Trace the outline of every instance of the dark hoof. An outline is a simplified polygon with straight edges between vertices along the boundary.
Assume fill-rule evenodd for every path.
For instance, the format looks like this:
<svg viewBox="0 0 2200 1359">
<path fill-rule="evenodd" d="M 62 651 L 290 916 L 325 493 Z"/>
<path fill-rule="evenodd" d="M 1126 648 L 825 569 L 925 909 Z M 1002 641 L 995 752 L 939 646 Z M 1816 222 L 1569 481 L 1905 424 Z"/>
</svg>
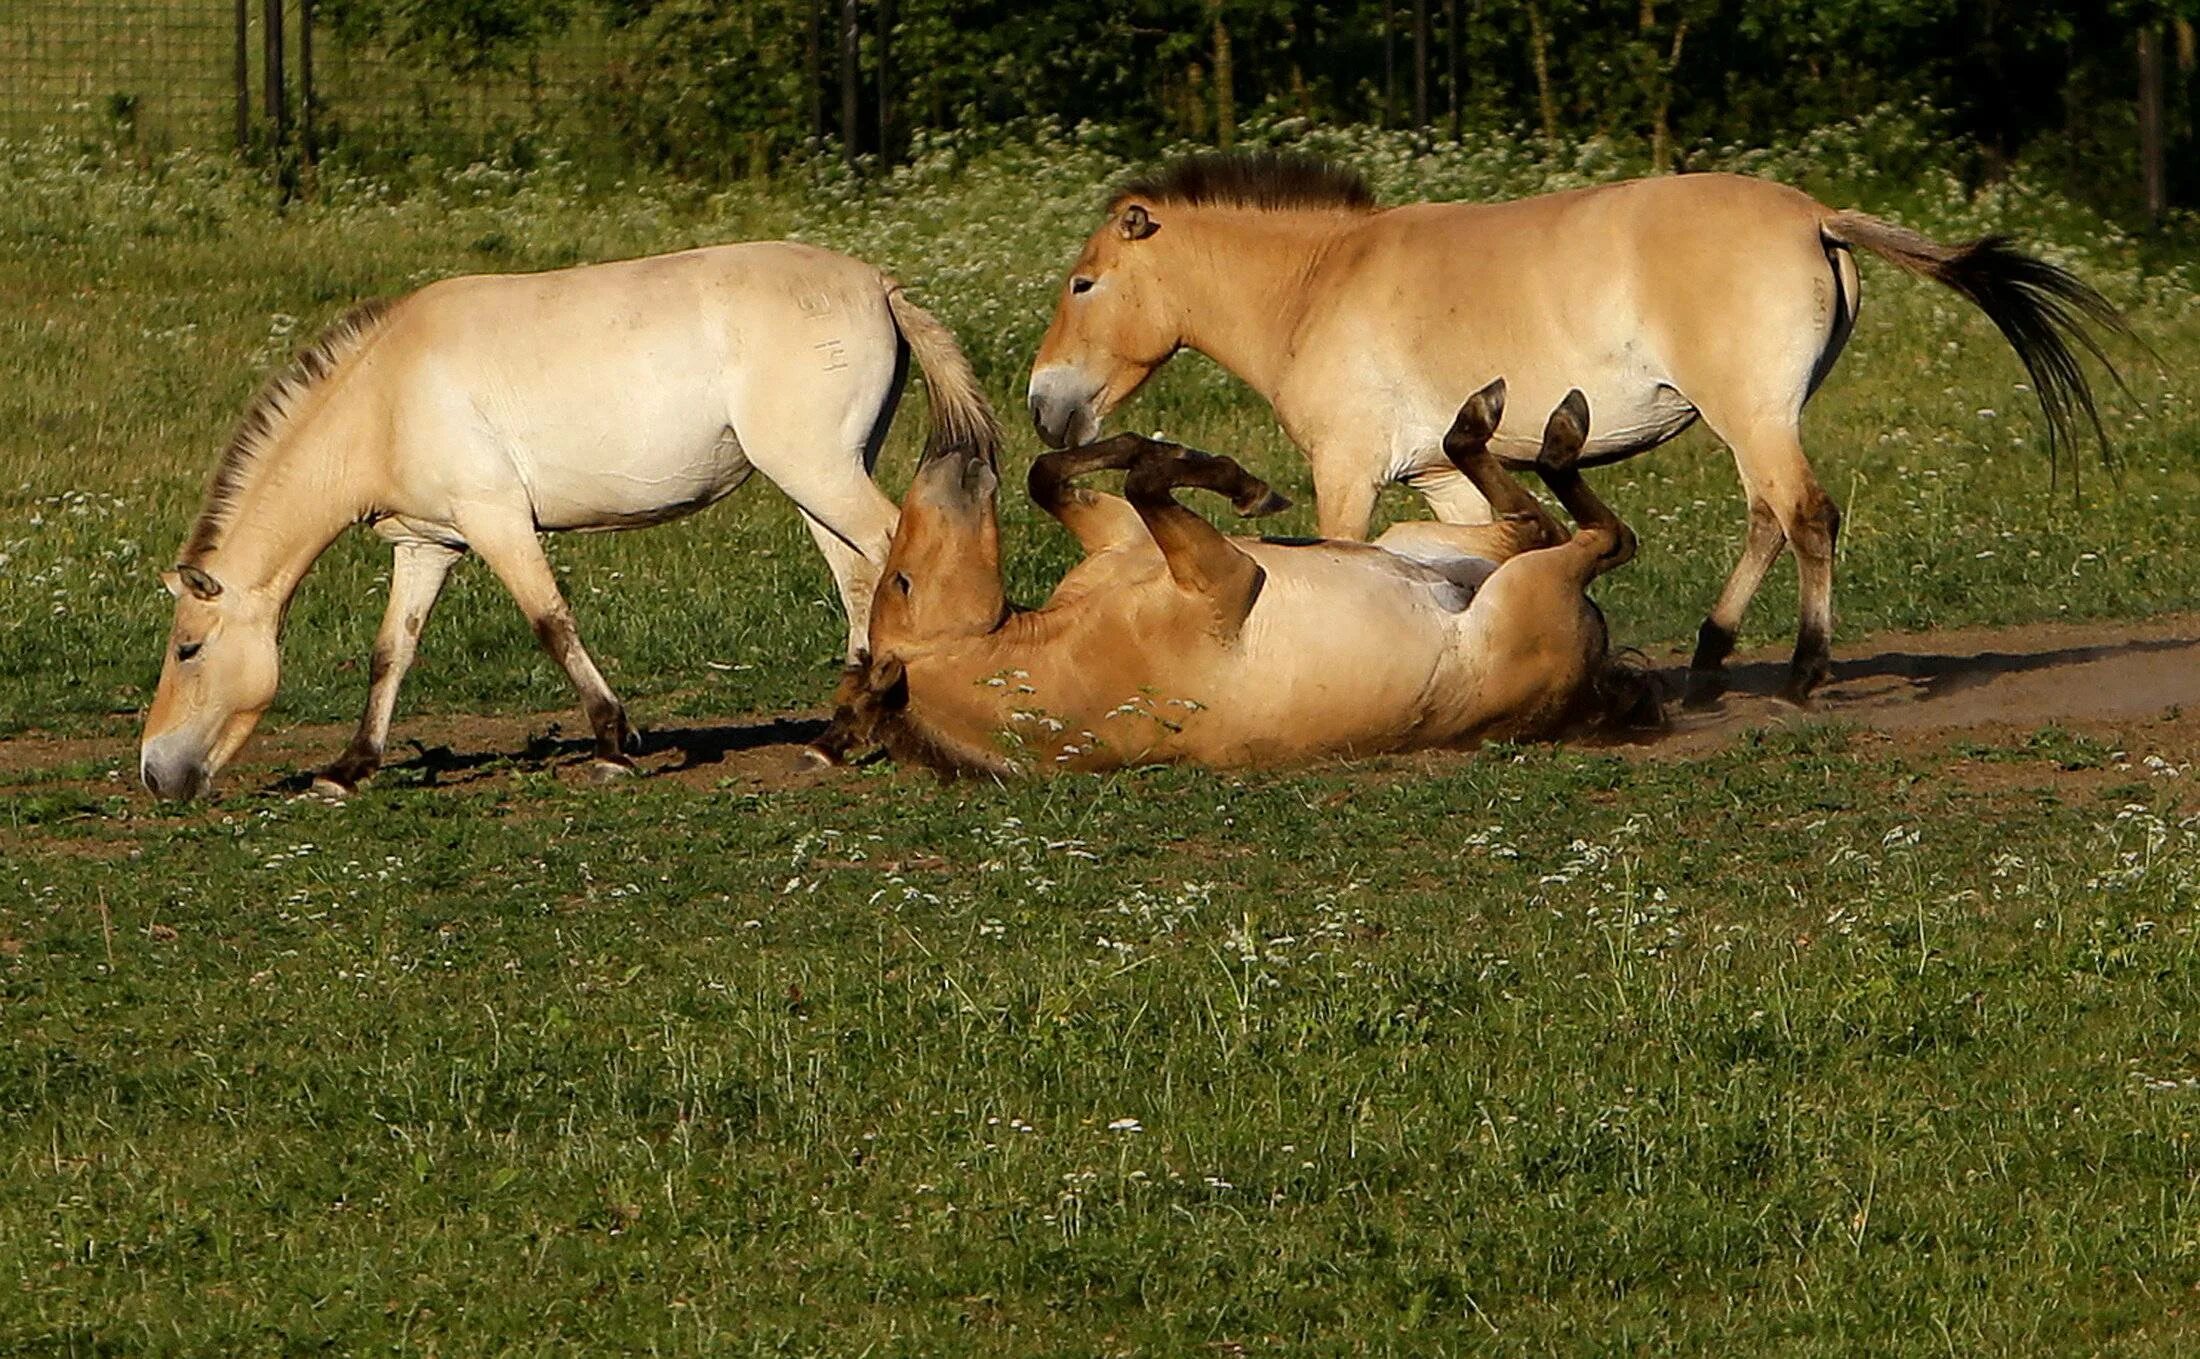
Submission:
<svg viewBox="0 0 2200 1359">
<path fill-rule="evenodd" d="M 627 755 L 637 755 L 643 753 L 644 743 L 642 733 L 638 730 L 630 728 L 626 733 L 621 746 Z"/>
<path fill-rule="evenodd" d="M 1290 508 L 1292 503 L 1287 497 L 1263 485 L 1256 496 L 1251 494 L 1233 502 L 1233 506 L 1241 516 L 1249 518 L 1263 517 L 1281 512 Z"/>
<path fill-rule="evenodd" d="M 588 774 L 591 780 L 600 785 L 619 783 L 635 776 L 639 772 L 632 760 L 623 756 L 616 758 L 598 756 L 590 762 Z"/>
<path fill-rule="evenodd" d="M 345 780 L 331 771 L 325 771 L 313 777 L 309 790 L 312 796 L 339 801 L 346 800 L 357 792 L 358 780 Z"/>
<path fill-rule="evenodd" d="M 312 793 L 317 796 L 340 799 L 353 795 L 364 782 L 376 772 L 379 761 L 348 754 L 314 775 L 311 787 Z"/>
<path fill-rule="evenodd" d="M 1812 710 L 1816 705 L 1812 696 L 1830 675 L 1830 666 L 1821 664 L 1794 669 L 1776 697 L 1781 701 L 1802 710 Z"/>
<path fill-rule="evenodd" d="M 1724 670 L 1694 670 L 1688 677 L 1683 703 L 1689 710 L 1704 710 L 1718 705 L 1729 687 Z"/>
<path fill-rule="evenodd" d="M 844 763 L 845 751 L 826 747 L 816 743 L 803 746 L 796 754 L 797 767 L 808 770 L 821 770 L 835 768 Z"/>
</svg>

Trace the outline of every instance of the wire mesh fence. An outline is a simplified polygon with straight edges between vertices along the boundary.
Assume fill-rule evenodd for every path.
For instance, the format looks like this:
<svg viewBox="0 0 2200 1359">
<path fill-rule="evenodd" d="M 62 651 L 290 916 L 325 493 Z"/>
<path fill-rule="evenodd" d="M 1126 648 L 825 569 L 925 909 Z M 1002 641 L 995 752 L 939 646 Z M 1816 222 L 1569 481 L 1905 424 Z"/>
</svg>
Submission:
<svg viewBox="0 0 2200 1359">
<path fill-rule="evenodd" d="M 0 7 L 0 135 L 23 137 L 45 132 L 142 140 L 161 146 L 234 144 L 237 134 L 238 6 L 231 0 L 17 0 Z M 248 40 L 256 38 L 259 24 L 254 14 Z"/>
<path fill-rule="evenodd" d="M 0 138 L 56 134 L 153 150 L 288 146 L 305 155 L 348 138 L 362 144 L 435 146 L 521 132 L 580 137 L 604 121 L 624 69 L 602 9 L 577 5 L 559 30 L 502 61 L 455 70 L 430 52 L 348 32 L 308 0 L 9 0 L 0 6 Z"/>
</svg>

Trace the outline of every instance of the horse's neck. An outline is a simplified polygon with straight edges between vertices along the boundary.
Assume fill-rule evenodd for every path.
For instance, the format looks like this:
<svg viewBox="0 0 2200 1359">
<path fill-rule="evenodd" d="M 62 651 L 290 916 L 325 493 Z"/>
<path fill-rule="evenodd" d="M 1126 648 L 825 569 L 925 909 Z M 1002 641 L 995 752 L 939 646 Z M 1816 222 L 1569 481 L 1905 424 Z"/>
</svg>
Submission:
<svg viewBox="0 0 2200 1359">
<path fill-rule="evenodd" d="M 1365 218 L 1360 214 L 1331 211 L 1271 211 L 1213 207 L 1198 209 L 1177 243 L 1180 254 L 1172 290 L 1178 303 L 1180 336 L 1185 344 L 1209 356 L 1272 401 L 1281 383 L 1316 272 L 1337 238 Z"/>
<path fill-rule="evenodd" d="M 345 529 L 370 514 L 373 499 L 361 476 L 356 441 L 342 431 L 325 426 L 294 430 L 262 455 L 248 485 L 238 493 L 220 543 L 204 564 L 221 581 L 287 601 L 311 566 Z"/>
</svg>

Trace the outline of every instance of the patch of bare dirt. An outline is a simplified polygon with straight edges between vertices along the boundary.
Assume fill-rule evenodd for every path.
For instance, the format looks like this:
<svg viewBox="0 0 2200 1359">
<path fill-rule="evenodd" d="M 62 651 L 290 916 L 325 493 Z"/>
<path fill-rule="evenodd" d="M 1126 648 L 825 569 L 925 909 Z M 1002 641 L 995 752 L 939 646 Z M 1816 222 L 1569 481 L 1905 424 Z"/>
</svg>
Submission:
<svg viewBox="0 0 2200 1359">
<path fill-rule="evenodd" d="M 2184 615 L 2133 622 L 2045 623 L 1998 629 L 1956 629 L 1924 634 L 1884 634 L 1850 646 L 1808 708 L 1798 708 L 1775 697 L 1786 673 L 1786 652 L 1753 652 L 1730 666 L 1731 688 L 1715 707 L 1699 712 L 1672 705 L 1670 726 L 1619 747 L 1661 756 L 1684 756 L 1722 747 L 1747 731 L 1786 728 L 1833 721 L 1884 734 L 1903 746 L 1944 747 L 1953 733 L 1985 741 L 2054 726 L 2082 734 L 2108 734 L 2140 724 L 2183 746 L 2200 743 L 2200 619 Z M 1679 694 L 1686 677 L 1685 658 L 1678 656 L 1659 673 L 1669 693 Z"/>
<path fill-rule="evenodd" d="M 1941 752 L 1963 742 L 2005 742 L 2054 726 L 2144 756 L 2200 765 L 2200 616 L 2183 615 L 2136 622 L 2048 623 L 2005 628 L 1883 635 L 1850 644 L 1810 709 L 1798 709 L 1774 697 L 1785 675 L 1785 652 L 1746 653 L 1730 668 L 1731 689 L 1714 709 L 1693 712 L 1673 704 L 1671 725 L 1612 747 L 1641 758 L 1684 758 L 1723 748 L 1749 732 L 1836 721 L 1913 753 Z M 576 714 L 502 716 L 449 715 L 401 719 L 385 777 L 457 786 L 539 771 L 570 782 L 590 779 L 589 742 Z M 745 717 L 645 731 L 638 763 L 644 776 L 700 787 L 764 791 L 805 786 L 838 776 L 804 757 L 803 748 L 825 725 L 821 713 Z M 28 736 L 0 742 L 0 797 L 29 785 L 110 793 L 135 789 L 135 729 L 118 725 L 112 735 L 85 737 Z M 335 757 L 350 734 L 349 726 L 303 725 L 264 732 L 222 778 L 229 789 L 305 789 L 313 770 Z M 2080 782 L 2127 777 L 2111 764 L 2099 769 L 1980 768 L 1979 778 Z M 58 783 L 35 775 L 72 762 L 104 767 L 90 779 Z M 1676 655 L 1659 671 L 1670 693 L 1679 695 L 1686 658 Z"/>
</svg>

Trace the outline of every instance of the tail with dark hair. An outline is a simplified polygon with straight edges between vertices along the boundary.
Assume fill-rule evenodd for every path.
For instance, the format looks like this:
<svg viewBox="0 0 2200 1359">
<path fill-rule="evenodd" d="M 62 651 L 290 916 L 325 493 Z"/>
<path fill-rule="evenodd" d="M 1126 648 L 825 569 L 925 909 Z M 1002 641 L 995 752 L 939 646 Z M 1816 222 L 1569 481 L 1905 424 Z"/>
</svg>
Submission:
<svg viewBox="0 0 2200 1359">
<path fill-rule="evenodd" d="M 2009 238 L 1995 235 L 1951 246 L 1861 212 L 1841 211 L 1829 214 L 1820 225 L 1823 236 L 1831 243 L 1864 248 L 1910 273 L 1944 284 L 1977 305 L 2011 345 L 2026 368 L 2047 424 L 2050 456 L 2077 439 L 2081 417 L 2091 428 L 2105 462 L 2113 462 L 2113 450 L 2076 348 L 2092 354 L 2121 389 L 2123 381 L 2093 332 L 2094 328 L 2135 340 L 2128 323 L 2108 299 L 2075 275 L 2016 248 Z"/>
<path fill-rule="evenodd" d="M 900 284 L 888 280 L 886 301 L 895 323 L 925 379 L 931 427 L 922 462 L 951 450 L 975 455 L 990 466 L 997 466 L 1001 439 L 998 422 L 978 380 L 950 330 L 905 294 Z"/>
</svg>

